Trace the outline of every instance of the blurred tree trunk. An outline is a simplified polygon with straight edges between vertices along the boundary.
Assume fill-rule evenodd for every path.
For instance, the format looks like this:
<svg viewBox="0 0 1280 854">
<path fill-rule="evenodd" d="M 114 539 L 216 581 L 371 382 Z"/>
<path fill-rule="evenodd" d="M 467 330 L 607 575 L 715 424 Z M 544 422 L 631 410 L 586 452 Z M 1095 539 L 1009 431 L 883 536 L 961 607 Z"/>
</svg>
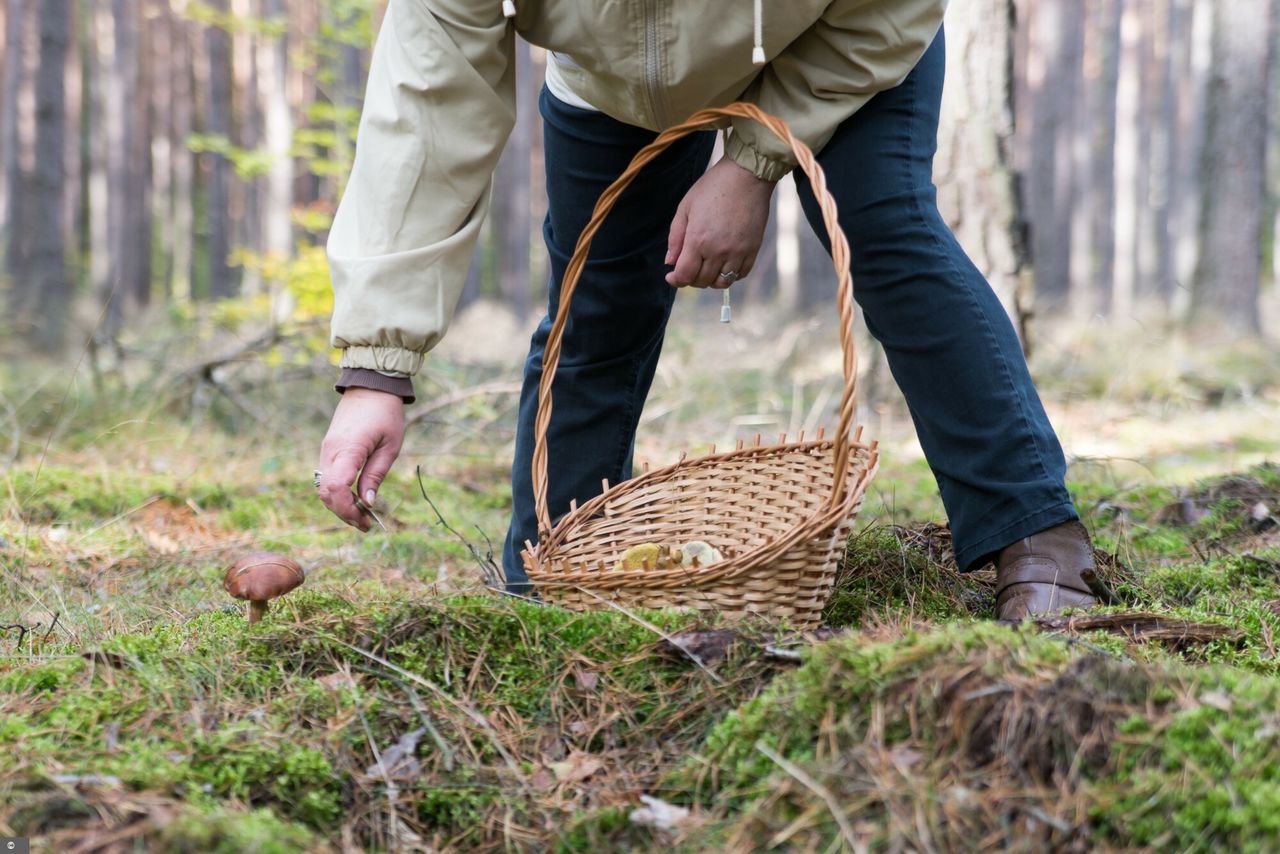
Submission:
<svg viewBox="0 0 1280 854">
<path fill-rule="evenodd" d="M 172 274 L 169 280 L 169 292 L 178 304 L 189 302 L 193 296 L 193 279 L 195 211 L 195 157 L 188 142 L 194 128 L 195 94 L 193 90 L 193 58 L 195 51 L 192 25 L 180 16 L 172 15 L 169 20 L 173 48 L 170 54 L 170 79 L 172 102 L 171 120 L 172 194 Z"/>
<path fill-rule="evenodd" d="M 127 245 L 126 251 L 131 257 L 129 268 L 132 295 L 135 305 L 145 307 L 151 305 L 154 261 L 152 198 L 154 168 L 152 158 L 153 115 L 150 98 L 154 74 L 150 18 L 144 11 L 147 0 L 129 0 L 134 17 L 133 30 L 134 35 L 132 76 L 135 93 L 131 100 L 133 109 L 130 120 L 132 125 L 128 164 L 128 200 L 129 214 L 125 238 Z"/>
<path fill-rule="evenodd" d="M 174 28 L 170 11 L 164 2 L 147 0 L 146 10 L 148 17 L 154 16 L 151 32 L 153 76 L 150 94 L 150 104 L 154 119 L 152 130 L 153 171 L 152 215 L 156 225 L 156 254 L 161 267 L 153 274 L 163 300 L 170 300 L 173 294 L 175 229 L 174 164 L 176 156 L 173 128 L 176 106 L 173 95 L 175 73 L 174 64 Z"/>
<path fill-rule="evenodd" d="M 32 221 L 29 274 L 20 285 L 28 293 L 23 302 L 28 311 L 33 311 L 31 340 L 42 351 L 53 353 L 60 350 L 64 339 L 71 290 L 66 261 L 66 233 L 63 222 L 65 167 L 63 156 L 66 120 L 65 105 L 65 70 L 72 29 L 72 0 L 42 0 L 38 7 L 40 56 L 36 81 L 36 148 L 37 154 L 32 175 L 28 215 Z"/>
<path fill-rule="evenodd" d="M 1123 9 L 1120 24 L 1120 55 L 1116 99 L 1115 162 L 1115 261 L 1111 308 L 1113 316 L 1127 317 L 1132 314 L 1134 297 L 1137 291 L 1138 263 L 1139 173 L 1142 167 L 1140 154 L 1141 22 L 1137 0 L 1122 0 Z"/>
<path fill-rule="evenodd" d="M 799 286 L 797 290 L 795 308 L 806 315 L 818 312 L 824 307 L 834 306 L 836 278 L 831 258 L 812 228 L 808 227 L 807 220 L 802 220 L 798 226 L 799 258 Z"/>
<path fill-rule="evenodd" d="M 1206 113 L 1207 133 L 1202 173 L 1201 250 L 1193 288 L 1193 319 L 1202 322 L 1220 322 L 1237 333 L 1260 334 L 1258 303 L 1260 281 L 1262 221 L 1265 199 L 1265 163 L 1267 118 L 1271 107 L 1270 57 L 1273 40 L 1273 0 L 1232 0 L 1216 4 L 1213 25 L 1212 62 Z"/>
<path fill-rule="evenodd" d="M 1120 41 L 1120 17 L 1124 0 L 1090 0 L 1088 7 L 1086 46 L 1083 65 L 1083 89 L 1077 121 L 1078 134 L 1077 165 L 1081 192 L 1076 209 L 1073 233 L 1072 304 L 1074 313 L 1081 317 L 1106 312 L 1111 300 L 1114 267 L 1115 137 L 1116 103 Z"/>
<path fill-rule="evenodd" d="M 111 222 L 110 157 L 115 129 L 111 121 L 114 79 L 112 73 L 115 49 L 114 21 L 110 6 L 103 0 L 99 0 L 90 6 L 93 19 L 90 23 L 92 53 L 89 61 L 91 89 L 88 127 L 90 279 L 96 301 L 103 309 L 102 326 L 94 332 L 96 341 L 111 337 L 111 331 L 120 328 L 122 321 L 120 305 L 115 293 L 116 274 Z"/>
<path fill-rule="evenodd" d="M 257 68 L 258 94 L 263 122 L 262 143 L 271 160 L 266 179 L 265 197 L 261 209 L 263 223 L 262 248 L 274 261 L 282 263 L 291 259 L 293 250 L 292 215 L 294 170 L 292 154 L 293 120 L 286 87 L 289 43 L 286 26 L 279 35 L 261 34 L 258 43 Z M 260 12 L 265 21 L 287 23 L 285 0 L 261 0 Z M 282 320 L 292 312 L 292 301 L 287 291 L 273 284 L 273 313 L 277 320 Z"/>
<path fill-rule="evenodd" d="M 213 299 L 233 297 L 238 290 L 234 272 L 228 264 L 231 240 L 229 214 L 231 169 L 229 159 L 223 154 L 207 153 L 202 156 L 205 178 L 204 211 L 208 280 L 208 296 Z M 205 30 L 204 83 L 205 87 L 203 133 L 230 140 L 232 97 L 231 74 L 231 44 L 227 32 L 218 26 L 207 26 Z M 228 12 L 227 0 L 210 0 L 209 6 L 224 14 Z"/>
<path fill-rule="evenodd" d="M 118 335 L 124 316 L 149 302 L 151 254 L 149 203 L 149 114 L 142 95 L 144 83 L 142 22 L 139 0 L 110 0 L 114 41 L 106 121 L 108 142 L 107 153 L 109 232 L 114 301 L 104 332 L 110 339 Z"/>
<path fill-rule="evenodd" d="M 1191 293 L 1199 250 L 1199 224 L 1202 195 L 1200 189 L 1200 173 L 1206 129 L 1202 118 L 1208 89 L 1206 71 L 1210 64 L 1213 0 L 1179 0 L 1182 12 L 1181 25 L 1182 33 L 1175 58 L 1176 76 L 1180 82 L 1176 90 L 1173 167 L 1171 179 L 1172 228 L 1175 236 L 1173 250 L 1173 273 L 1179 285 L 1172 294 L 1171 311 L 1176 317 L 1189 314 Z"/>
<path fill-rule="evenodd" d="M 1174 46 L 1181 35 L 1179 24 L 1181 0 L 1156 0 L 1151 38 L 1153 48 L 1150 117 L 1152 137 L 1151 141 L 1149 209 L 1151 213 L 1149 232 L 1154 254 L 1150 273 L 1152 293 L 1168 307 L 1176 287 L 1173 265 L 1173 237 L 1171 233 L 1171 212 L 1173 197 L 1175 114 L 1176 85 L 1173 63 Z"/>
<path fill-rule="evenodd" d="M 262 132 L 256 44 L 262 37 L 251 24 L 256 16 L 252 0 L 229 0 L 234 23 L 229 34 L 231 45 L 230 73 L 231 79 L 230 141 L 242 151 L 255 151 L 262 143 Z M 245 249 L 260 253 L 264 247 L 260 205 L 260 178 L 235 176 L 228 183 L 228 216 L 231 228 L 230 245 L 238 249 Z M 241 267 L 240 280 L 240 293 L 251 296 L 262 294 L 262 280 L 256 264 Z"/>
<path fill-rule="evenodd" d="M 777 222 L 777 194 L 776 190 L 770 201 L 770 211 L 760 251 L 754 265 L 750 285 L 746 288 L 739 288 L 738 292 L 746 291 L 744 304 L 764 311 L 778 299 Z M 736 302 L 738 298 L 737 292 L 733 297 Z"/>
<path fill-rule="evenodd" d="M 530 266 L 532 233 L 531 210 L 531 167 L 533 124 L 532 115 L 537 109 L 529 44 L 518 38 L 516 47 L 517 120 L 498 165 L 495 176 L 493 217 L 497 288 L 506 307 L 522 320 L 530 314 Z"/>
<path fill-rule="evenodd" d="M 1077 185 L 1073 175 L 1071 147 L 1083 48 L 1083 0 L 1055 0 L 1039 3 L 1021 0 L 1019 11 L 1026 28 L 1025 86 L 1019 87 L 1018 116 L 1027 116 L 1024 191 L 1030 229 L 1030 247 L 1036 298 L 1052 305 L 1064 302 L 1069 295 L 1071 252 L 1071 216 L 1076 203 Z"/>
<path fill-rule="evenodd" d="M 71 24 L 65 73 L 65 105 L 64 110 L 66 129 L 64 134 L 63 155 L 65 173 L 62 217 L 63 229 L 69 243 L 67 258 L 69 279 L 72 297 L 78 292 L 82 271 L 82 261 L 87 250 L 87 224 L 84 207 L 84 171 L 86 160 L 85 110 L 88 87 L 86 58 L 88 54 L 86 37 L 91 18 L 84 0 L 71 0 Z"/>
<path fill-rule="evenodd" d="M 1012 75 L 1015 26 L 1014 0 L 975 0 L 962 7 L 955 5 L 946 22 L 947 84 L 944 94 L 935 169 L 939 206 L 967 253 L 991 284 L 1012 317 L 1029 310 L 1029 282 L 1025 281 L 1026 251 L 1022 235 L 1024 217 L 1019 202 L 1012 158 L 1014 112 Z"/>
<path fill-rule="evenodd" d="M 31 100 L 24 94 L 31 84 L 27 70 L 27 35 L 31 8 L 26 0 L 7 0 L 3 98 L 0 102 L 0 145 L 3 149 L 3 173 L 5 200 L 3 216 L 4 230 L 4 271 L 12 289 L 11 297 L 15 303 L 19 300 L 28 263 L 29 243 L 29 220 L 22 207 L 29 198 L 28 174 L 23 161 L 23 152 L 34 140 L 24 139 L 24 125 L 29 124 L 23 114 L 24 103 Z"/>
</svg>

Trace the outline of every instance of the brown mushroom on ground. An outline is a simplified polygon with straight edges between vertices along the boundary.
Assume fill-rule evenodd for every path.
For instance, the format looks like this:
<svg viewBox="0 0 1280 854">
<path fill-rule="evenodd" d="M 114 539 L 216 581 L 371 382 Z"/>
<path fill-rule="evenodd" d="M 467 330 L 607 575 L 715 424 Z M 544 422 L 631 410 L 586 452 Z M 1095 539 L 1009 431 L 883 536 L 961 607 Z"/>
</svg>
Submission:
<svg viewBox="0 0 1280 854">
<path fill-rule="evenodd" d="M 258 622 L 267 611 L 269 600 L 283 595 L 302 584 L 306 575 L 298 563 L 280 554 L 268 552 L 255 552 L 239 558 L 228 570 L 223 581 L 224 589 L 233 597 L 249 601 L 249 623 Z"/>
</svg>

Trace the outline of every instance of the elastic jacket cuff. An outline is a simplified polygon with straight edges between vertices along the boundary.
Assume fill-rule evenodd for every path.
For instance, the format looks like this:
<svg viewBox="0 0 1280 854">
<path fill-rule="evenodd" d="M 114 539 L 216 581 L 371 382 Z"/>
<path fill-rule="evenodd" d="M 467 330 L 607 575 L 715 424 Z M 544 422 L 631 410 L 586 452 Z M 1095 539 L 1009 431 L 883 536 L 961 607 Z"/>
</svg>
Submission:
<svg viewBox="0 0 1280 854">
<path fill-rule="evenodd" d="M 419 371 L 424 359 L 423 353 L 396 347 L 374 346 L 349 346 L 343 350 L 340 367 L 344 368 L 361 368 L 388 373 L 412 376 Z"/>
<path fill-rule="evenodd" d="M 406 376 L 392 376 L 373 370 L 357 368 L 345 368 L 335 386 L 335 390 L 342 394 L 349 388 L 365 388 L 385 392 L 399 396 L 405 404 L 410 404 L 417 400 L 412 379 Z"/>
<path fill-rule="evenodd" d="M 763 180 L 775 182 L 784 177 L 795 167 L 794 163 L 767 156 L 746 142 L 738 132 L 730 134 L 725 144 L 725 154 L 741 166 Z"/>
</svg>

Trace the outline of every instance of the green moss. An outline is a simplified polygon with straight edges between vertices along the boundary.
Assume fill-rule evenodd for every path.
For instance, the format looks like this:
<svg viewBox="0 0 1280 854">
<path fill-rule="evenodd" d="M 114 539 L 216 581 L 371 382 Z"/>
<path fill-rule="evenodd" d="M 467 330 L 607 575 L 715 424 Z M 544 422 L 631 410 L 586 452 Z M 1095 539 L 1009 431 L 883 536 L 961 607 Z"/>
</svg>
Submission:
<svg viewBox="0 0 1280 854">
<path fill-rule="evenodd" d="M 291 854 L 316 848 L 321 840 L 304 827 L 283 820 L 268 808 L 240 812 L 219 806 L 205 810 L 185 810 L 159 830 L 153 850 L 172 852 L 198 851 L 213 854 Z"/>
<path fill-rule="evenodd" d="M 1227 670 L 1200 671 L 1191 681 L 1192 699 L 1167 718 L 1148 723 L 1146 728 L 1116 742 L 1116 754 L 1108 774 L 1095 783 L 1095 818 L 1100 839 L 1121 840 L 1128 846 L 1149 846 L 1182 851 L 1271 851 L 1280 835 L 1280 741 L 1276 736 L 1276 710 L 1280 705 L 1280 690 L 1276 682 Z"/>
<path fill-rule="evenodd" d="M 939 621 L 969 618 L 971 611 L 984 611 L 984 594 L 952 569 L 948 569 L 917 547 L 905 542 L 892 528 L 872 527 L 850 538 L 843 566 L 837 578 L 834 590 L 823 612 L 823 621 L 833 626 L 857 626 L 872 615 Z"/>
</svg>

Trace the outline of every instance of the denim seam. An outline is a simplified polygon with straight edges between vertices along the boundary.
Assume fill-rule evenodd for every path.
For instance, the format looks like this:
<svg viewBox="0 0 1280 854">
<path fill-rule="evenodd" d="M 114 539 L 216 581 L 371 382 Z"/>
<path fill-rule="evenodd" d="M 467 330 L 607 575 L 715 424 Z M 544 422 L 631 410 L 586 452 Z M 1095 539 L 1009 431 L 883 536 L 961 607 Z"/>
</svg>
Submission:
<svg viewBox="0 0 1280 854">
<path fill-rule="evenodd" d="M 1026 410 L 1026 400 L 1013 381 L 1008 361 L 998 344 L 989 318 L 971 289 L 964 288 L 966 297 L 981 319 L 985 336 L 998 355 L 1000 367 L 1007 385 L 1017 403 L 1018 416 L 1023 422 L 1024 430 L 1041 472 L 1041 479 L 1048 484 L 1050 479 L 1047 466 Z M 913 187 L 912 198 L 913 210 L 931 237 L 937 249 L 958 280 L 963 280 L 964 276 L 951 255 L 947 253 L 935 229 L 930 226 L 929 219 L 925 214 L 917 187 Z M 919 141 L 919 98 L 913 97 L 910 124 L 912 143 Z M 908 179 L 912 178 L 909 161 L 904 164 Z M 915 76 L 910 76 L 907 81 L 913 88 L 917 86 Z M 910 179 L 908 184 L 915 184 Z"/>
</svg>

